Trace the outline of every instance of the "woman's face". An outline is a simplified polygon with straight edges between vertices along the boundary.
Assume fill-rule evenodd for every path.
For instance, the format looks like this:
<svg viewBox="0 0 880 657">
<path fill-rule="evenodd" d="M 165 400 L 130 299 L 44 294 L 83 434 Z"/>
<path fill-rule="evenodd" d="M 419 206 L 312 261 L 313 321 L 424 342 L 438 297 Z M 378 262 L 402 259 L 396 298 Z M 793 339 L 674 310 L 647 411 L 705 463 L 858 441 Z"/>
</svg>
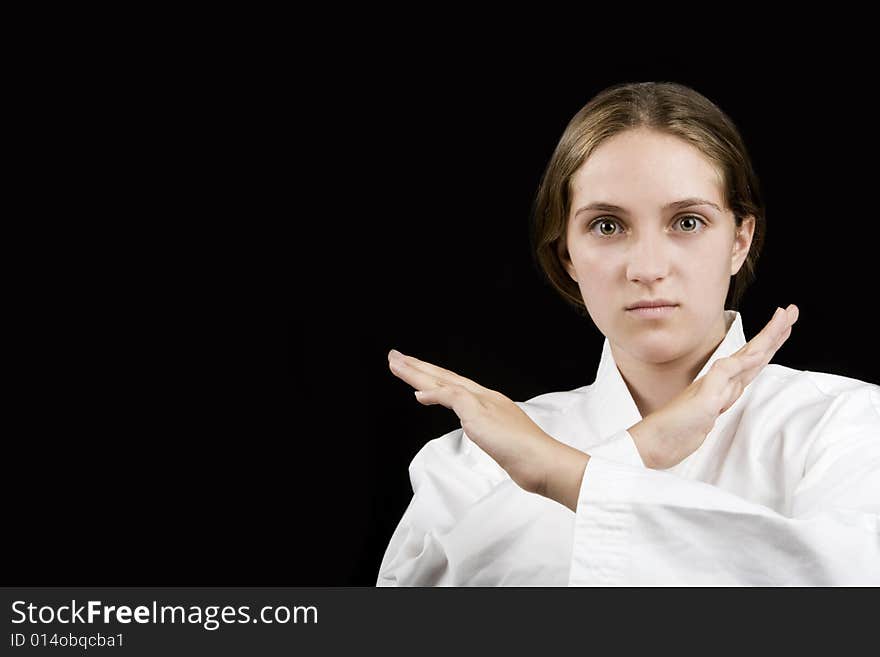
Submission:
<svg viewBox="0 0 880 657">
<path fill-rule="evenodd" d="M 677 137 L 642 128 L 628 130 L 604 141 L 572 177 L 572 205 L 566 232 L 568 253 L 560 252 L 569 274 L 577 283 L 590 316 L 603 335 L 636 359 L 656 363 L 666 362 L 704 346 L 707 336 L 723 324 L 723 310 L 731 276 L 737 273 L 748 253 L 754 226 L 753 218 L 747 217 L 738 236 L 732 211 L 723 206 L 722 176 L 699 150 Z M 639 301 L 667 298 L 678 306 L 662 316 L 644 316 L 626 309 Z M 700 199 L 712 203 L 672 207 L 666 205 L 686 199 Z M 622 208 L 581 209 L 601 202 Z"/>
</svg>

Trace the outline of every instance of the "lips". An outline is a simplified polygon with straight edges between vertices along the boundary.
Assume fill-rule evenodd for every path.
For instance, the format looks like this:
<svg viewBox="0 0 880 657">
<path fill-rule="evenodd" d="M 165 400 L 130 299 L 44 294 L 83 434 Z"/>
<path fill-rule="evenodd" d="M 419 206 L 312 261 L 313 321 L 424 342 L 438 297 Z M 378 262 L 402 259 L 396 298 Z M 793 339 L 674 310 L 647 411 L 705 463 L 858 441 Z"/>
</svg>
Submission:
<svg viewBox="0 0 880 657">
<path fill-rule="evenodd" d="M 626 308 L 628 310 L 639 308 L 646 308 L 670 306 L 677 306 L 678 304 L 670 300 L 662 299 L 655 300 L 650 300 L 640 301 Z"/>
<path fill-rule="evenodd" d="M 627 312 L 632 316 L 651 319 L 652 318 L 662 318 L 671 316 L 677 308 L 677 305 L 665 305 L 663 306 L 645 306 L 628 309 Z"/>
</svg>

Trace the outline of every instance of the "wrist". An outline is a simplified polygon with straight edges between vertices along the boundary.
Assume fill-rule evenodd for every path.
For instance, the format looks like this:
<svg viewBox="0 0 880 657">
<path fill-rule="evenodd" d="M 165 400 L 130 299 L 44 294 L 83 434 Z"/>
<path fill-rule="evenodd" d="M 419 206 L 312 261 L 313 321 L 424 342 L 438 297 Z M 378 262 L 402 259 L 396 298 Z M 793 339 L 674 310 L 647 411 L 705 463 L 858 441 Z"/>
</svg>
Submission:
<svg viewBox="0 0 880 657">
<path fill-rule="evenodd" d="M 575 512 L 586 466 L 590 458 L 588 454 L 559 441 L 552 439 L 545 454 L 542 481 L 539 488 L 538 493 L 563 505 Z"/>
<path fill-rule="evenodd" d="M 668 456 L 668 450 L 664 449 L 662 445 L 663 434 L 658 424 L 656 413 L 648 416 L 627 430 L 630 435 L 643 462 L 648 469 L 663 469 L 670 466 Z"/>
</svg>

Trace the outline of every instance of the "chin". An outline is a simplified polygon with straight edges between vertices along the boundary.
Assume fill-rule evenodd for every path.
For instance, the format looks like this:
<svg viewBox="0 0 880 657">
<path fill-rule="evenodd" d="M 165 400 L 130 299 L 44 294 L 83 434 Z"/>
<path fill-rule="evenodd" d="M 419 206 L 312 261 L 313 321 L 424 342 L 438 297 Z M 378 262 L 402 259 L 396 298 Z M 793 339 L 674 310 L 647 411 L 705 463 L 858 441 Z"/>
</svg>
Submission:
<svg viewBox="0 0 880 657">
<path fill-rule="evenodd" d="M 648 331 L 631 337 L 629 350 L 633 357 L 646 362 L 657 363 L 665 363 L 681 356 L 681 346 L 673 333 L 662 331 Z"/>
</svg>

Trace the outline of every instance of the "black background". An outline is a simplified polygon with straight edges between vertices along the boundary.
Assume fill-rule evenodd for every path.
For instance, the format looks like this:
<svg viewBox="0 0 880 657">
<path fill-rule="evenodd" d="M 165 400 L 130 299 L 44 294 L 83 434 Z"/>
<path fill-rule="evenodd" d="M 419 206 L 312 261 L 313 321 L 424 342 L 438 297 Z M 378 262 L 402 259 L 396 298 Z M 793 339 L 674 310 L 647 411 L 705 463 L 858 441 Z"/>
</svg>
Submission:
<svg viewBox="0 0 880 657">
<path fill-rule="evenodd" d="M 411 497 L 407 466 L 423 443 L 460 426 L 451 410 L 417 404 L 410 389 L 386 369 L 391 347 L 449 368 L 517 400 L 593 382 L 603 336 L 560 301 L 541 279 L 529 253 L 528 215 L 541 173 L 570 117 L 598 91 L 620 81 L 670 80 L 692 86 L 720 106 L 740 128 L 763 186 L 769 232 L 755 282 L 741 306 L 747 339 L 759 331 L 777 306 L 797 303 L 801 319 L 774 361 L 795 368 L 833 373 L 878 383 L 873 312 L 876 277 L 873 109 L 860 97 L 861 59 L 842 55 L 838 66 L 700 66 L 564 67 L 532 56 L 442 56 L 390 49 L 348 58 L 339 66 L 296 66 L 278 76 L 232 75 L 243 93 L 193 85 L 191 77 L 152 86 L 148 95 L 122 84 L 111 108 L 93 99 L 109 97 L 101 71 L 76 86 L 80 110 L 46 114 L 58 122 L 42 124 L 42 152 L 53 156 L 31 163 L 33 191 L 27 234 L 8 246 L 24 263 L 13 273 L 13 299 L 22 305 L 6 319 L 19 331 L 10 349 L 24 364 L 13 377 L 4 476 L 6 567 L 10 584 L 373 586 L 387 542 Z M 58 85 L 72 73 L 56 66 Z"/>
</svg>

